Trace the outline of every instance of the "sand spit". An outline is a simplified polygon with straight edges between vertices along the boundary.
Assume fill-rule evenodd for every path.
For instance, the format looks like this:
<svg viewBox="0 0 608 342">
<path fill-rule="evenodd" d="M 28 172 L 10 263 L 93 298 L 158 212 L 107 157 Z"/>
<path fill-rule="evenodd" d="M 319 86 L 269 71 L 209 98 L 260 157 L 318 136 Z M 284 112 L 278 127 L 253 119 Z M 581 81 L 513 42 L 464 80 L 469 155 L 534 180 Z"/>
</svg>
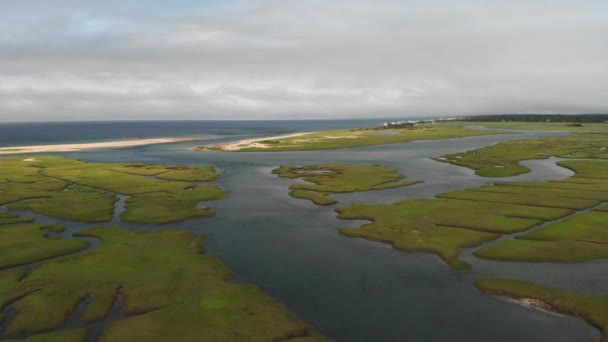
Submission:
<svg viewBox="0 0 608 342">
<path fill-rule="evenodd" d="M 239 140 L 239 141 L 213 146 L 222 148 L 222 150 L 227 151 L 238 151 L 245 148 L 249 148 L 253 147 L 258 148 L 268 148 L 268 145 L 260 143 L 260 141 L 287 138 L 296 137 L 314 132 L 302 132 L 298 133 L 267 137 Z"/>
<path fill-rule="evenodd" d="M 26 146 L 8 147 L 0 148 L 0 154 L 44 153 L 47 152 L 73 152 L 90 150 L 134 147 L 147 145 L 169 143 L 191 141 L 204 140 L 200 138 L 151 138 L 149 139 L 139 139 L 90 143 L 68 144 L 46 145 Z"/>
</svg>

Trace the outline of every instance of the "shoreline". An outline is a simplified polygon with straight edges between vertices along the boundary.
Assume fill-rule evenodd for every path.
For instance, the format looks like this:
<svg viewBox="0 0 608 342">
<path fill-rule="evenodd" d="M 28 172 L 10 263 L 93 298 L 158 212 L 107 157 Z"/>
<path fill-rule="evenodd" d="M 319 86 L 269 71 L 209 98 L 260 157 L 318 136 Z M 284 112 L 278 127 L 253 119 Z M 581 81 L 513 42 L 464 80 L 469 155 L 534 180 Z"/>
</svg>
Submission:
<svg viewBox="0 0 608 342">
<path fill-rule="evenodd" d="M 295 133 L 273 136 L 262 137 L 258 138 L 244 139 L 232 142 L 225 143 L 209 146 L 210 147 L 220 148 L 224 151 L 235 152 L 233 151 L 238 151 L 244 148 L 256 147 L 259 148 L 267 148 L 268 146 L 259 143 L 262 141 L 275 139 L 290 138 L 312 133 L 317 133 L 315 132 L 298 132 L 300 133 Z M 209 149 L 199 149 L 204 151 Z"/>
<path fill-rule="evenodd" d="M 64 144 L 39 145 L 0 147 L 0 155 L 35 153 L 60 152 L 75 152 L 100 149 L 105 149 L 122 148 L 143 146 L 148 145 L 191 141 L 204 140 L 203 138 L 150 138 L 146 139 L 136 139 L 86 143 Z"/>
</svg>

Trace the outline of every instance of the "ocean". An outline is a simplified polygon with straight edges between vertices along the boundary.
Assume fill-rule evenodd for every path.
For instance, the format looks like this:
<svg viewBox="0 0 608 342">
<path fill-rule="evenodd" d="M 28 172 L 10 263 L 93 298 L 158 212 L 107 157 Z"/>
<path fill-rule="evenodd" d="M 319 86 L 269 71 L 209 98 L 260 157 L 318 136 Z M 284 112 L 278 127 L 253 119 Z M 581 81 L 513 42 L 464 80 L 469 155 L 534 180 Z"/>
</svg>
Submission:
<svg viewBox="0 0 608 342">
<path fill-rule="evenodd" d="M 373 126 L 380 124 L 389 119 L 370 119 L 366 120 L 321 120 L 245 121 L 102 121 L 72 122 L 18 122 L 0 123 L 0 147 L 49 144 L 94 142 L 124 139 L 131 139 L 165 137 L 231 137 L 245 135 L 258 136 L 283 134 L 302 131 L 311 131 Z"/>
</svg>

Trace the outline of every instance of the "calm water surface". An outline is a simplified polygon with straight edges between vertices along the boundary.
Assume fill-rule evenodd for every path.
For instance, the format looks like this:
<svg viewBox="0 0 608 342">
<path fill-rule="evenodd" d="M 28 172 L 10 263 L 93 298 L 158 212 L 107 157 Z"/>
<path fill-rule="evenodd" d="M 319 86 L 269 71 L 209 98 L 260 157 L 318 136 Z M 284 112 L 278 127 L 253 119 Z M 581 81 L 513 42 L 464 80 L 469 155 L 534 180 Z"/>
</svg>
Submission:
<svg viewBox="0 0 608 342">
<path fill-rule="evenodd" d="M 599 333 L 581 320 L 530 309 L 476 292 L 472 284 L 475 279 L 488 276 L 521 279 L 596 295 L 608 285 L 608 262 L 568 265 L 495 262 L 470 258 L 474 269 L 465 272 L 453 271 L 434 255 L 398 252 L 383 244 L 339 236 L 336 229 L 346 226 L 355 226 L 361 223 L 336 219 L 334 209 L 352 203 L 391 203 L 410 198 L 430 198 L 442 192 L 469 188 L 501 181 L 543 180 L 569 177 L 571 172 L 555 165 L 555 160 L 529 162 L 534 172 L 521 176 L 501 179 L 477 177 L 471 170 L 430 160 L 430 157 L 487 146 L 507 139 L 560 134 L 547 132 L 530 132 L 521 134 L 465 138 L 317 152 L 261 153 L 205 153 L 191 151 L 199 142 L 147 146 L 130 149 L 60 154 L 90 161 L 116 162 L 137 161 L 152 163 L 215 165 L 223 175 L 216 183 L 229 192 L 227 199 L 210 203 L 217 216 L 162 226 L 117 223 L 132 229 L 156 230 L 178 228 L 207 234 L 206 251 L 217 256 L 236 273 L 235 282 L 256 284 L 269 294 L 277 298 L 297 315 L 330 340 L 349 341 L 599 341 Z M 393 167 L 411 179 L 424 180 L 423 184 L 404 188 L 334 196 L 341 202 L 337 206 L 323 207 L 287 196 L 293 180 L 278 178 L 270 170 L 282 164 L 308 164 L 325 162 L 340 163 L 382 164 Z M 270 134 L 354 126 L 353 122 L 304 122 L 299 125 L 280 123 L 243 127 L 198 124 L 187 128 L 184 135 L 207 137 L 217 142 Z M 139 128 L 138 136 L 175 136 L 176 125 L 164 132 L 157 126 L 151 131 L 144 127 Z M 26 136 L 13 146 L 28 141 L 45 142 L 49 139 Z M 89 226 L 48 218 L 43 219 L 67 223 L 72 230 Z M 113 135 L 100 127 L 96 137 Z M 48 137 L 56 138 L 49 127 Z M 65 140 L 80 141 L 76 136 Z"/>
</svg>

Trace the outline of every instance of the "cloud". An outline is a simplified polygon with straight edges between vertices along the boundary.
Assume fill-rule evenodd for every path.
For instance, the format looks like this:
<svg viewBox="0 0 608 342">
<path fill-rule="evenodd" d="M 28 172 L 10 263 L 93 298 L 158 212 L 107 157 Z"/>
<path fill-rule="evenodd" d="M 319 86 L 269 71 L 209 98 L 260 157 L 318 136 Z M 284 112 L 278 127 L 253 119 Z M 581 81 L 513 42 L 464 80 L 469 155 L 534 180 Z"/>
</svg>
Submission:
<svg viewBox="0 0 608 342">
<path fill-rule="evenodd" d="M 563 0 L 515 1 L 394 1 L 390 0 L 312 1 L 261 0 L 243 1 L 182 1 L 152 5 L 136 1 L 62 1 L 23 0 L 9 2 L 0 14 L 0 120 L 115 119 L 181 118 L 186 119 L 265 119 L 367 117 L 504 113 L 562 113 L 607 112 L 608 61 L 608 4 L 598 0 L 575 2 Z"/>
</svg>

